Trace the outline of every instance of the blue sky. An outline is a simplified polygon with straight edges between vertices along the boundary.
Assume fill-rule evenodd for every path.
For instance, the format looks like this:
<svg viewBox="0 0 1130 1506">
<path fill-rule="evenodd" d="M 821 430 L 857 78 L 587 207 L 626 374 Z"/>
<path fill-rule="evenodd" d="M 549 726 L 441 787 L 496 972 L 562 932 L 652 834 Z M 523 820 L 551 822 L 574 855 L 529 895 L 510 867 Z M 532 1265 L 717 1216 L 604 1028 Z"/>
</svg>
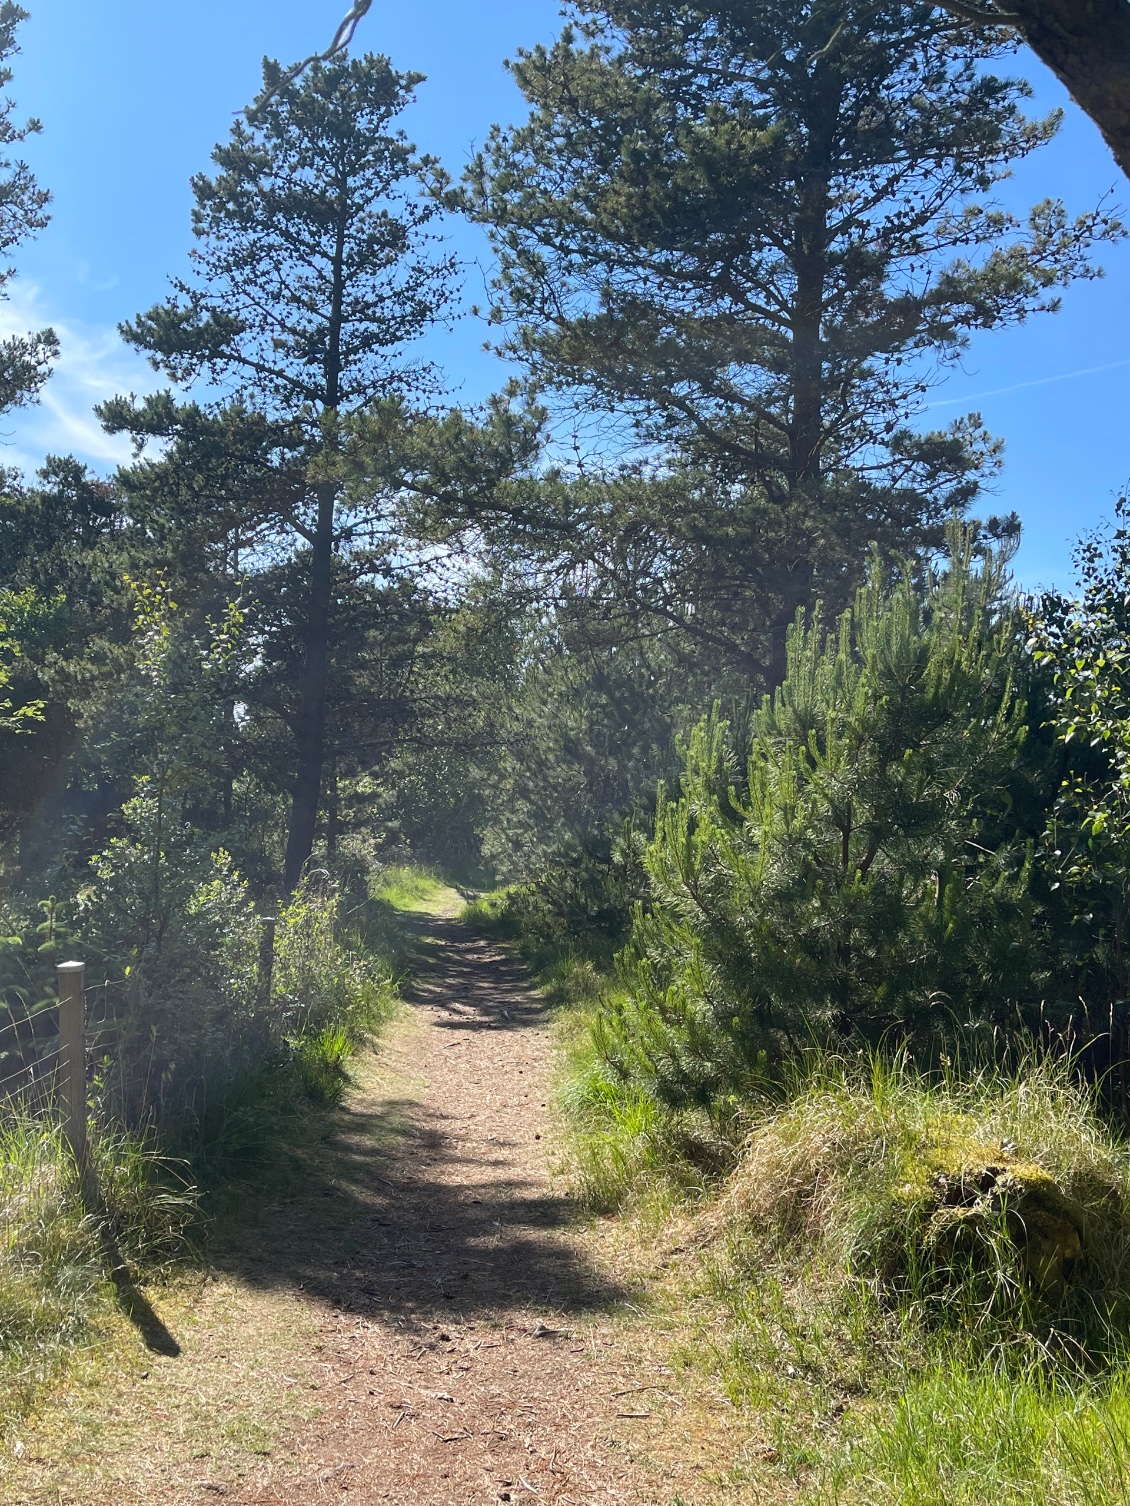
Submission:
<svg viewBox="0 0 1130 1506">
<path fill-rule="evenodd" d="M 116 338 L 116 324 L 162 297 L 168 276 L 182 269 L 189 244 L 189 175 L 206 167 L 213 144 L 226 135 L 235 112 L 255 94 L 263 53 L 291 61 L 325 44 L 347 7 L 346 0 L 41 0 L 22 0 L 29 11 L 11 92 L 23 114 L 38 114 L 46 128 L 26 153 L 55 199 L 52 226 L 18 257 L 20 276 L 0 317 L 5 329 L 54 322 L 63 339 L 64 359 L 40 409 L 6 419 L 0 462 L 33 468 L 46 451 L 73 452 L 106 470 L 123 454 L 90 417 L 91 404 L 115 391 L 142 390 L 156 379 Z M 1006 469 L 994 507 L 1017 509 L 1026 526 L 1017 572 L 1027 584 L 1070 583 L 1070 540 L 1110 514 L 1113 499 L 1130 479 L 1130 243 L 1105 250 L 1106 279 L 1068 290 L 1062 313 L 978 338 L 960 370 L 931 395 L 931 418 L 942 423 L 974 407 L 1007 443 Z M 396 66 L 429 75 L 406 125 L 421 148 L 437 154 L 454 174 L 493 121 L 519 119 L 523 103 L 501 64 L 518 46 L 552 38 L 561 23 L 555 0 L 416 0 L 411 4 L 377 0 L 358 33 L 358 45 L 389 54 Z M 1080 211 L 1112 188 L 1117 202 L 1130 203 L 1130 193 L 1095 130 L 1038 64 L 1022 53 L 1016 63 L 1035 83 L 1039 109 L 1064 103 L 1068 115 L 1059 140 L 1022 166 L 1007 196 L 1016 205 L 1059 194 Z M 497 387 L 505 373 L 481 348 L 484 330 L 469 318 L 444 343 L 441 355 L 449 376 L 469 401 Z M 470 259 L 486 260 L 486 244 L 470 227 L 456 227 L 457 248 Z M 483 274 L 471 267 L 467 302 L 482 294 Z"/>
</svg>

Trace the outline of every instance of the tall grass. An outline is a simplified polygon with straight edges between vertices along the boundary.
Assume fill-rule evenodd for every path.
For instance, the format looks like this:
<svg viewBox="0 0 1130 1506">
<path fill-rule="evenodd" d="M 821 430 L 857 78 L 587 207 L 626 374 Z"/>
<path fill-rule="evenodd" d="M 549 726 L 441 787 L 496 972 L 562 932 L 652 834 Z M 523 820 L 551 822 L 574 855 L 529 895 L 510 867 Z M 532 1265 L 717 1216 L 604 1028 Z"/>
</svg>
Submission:
<svg viewBox="0 0 1130 1506">
<path fill-rule="evenodd" d="M 905 1060 L 850 1062 L 815 1058 L 787 1101 L 763 1108 L 735 1171 L 698 1218 L 707 1285 L 729 1316 L 713 1357 L 734 1400 L 765 1420 L 777 1467 L 801 1485 L 804 1500 L 898 1506 L 1003 1502 L 1029 1506 L 1078 1506 L 1127 1500 L 1130 1469 L 1130 1152 L 1104 1120 L 1096 1097 L 1062 1064 L 1035 1061 L 1009 1075 L 988 1070 L 926 1078 Z M 1025 1259 L 1023 1230 L 985 1201 L 969 1245 L 949 1247 L 931 1238 L 938 1216 L 947 1216 L 941 1177 L 974 1176 L 993 1163 L 1008 1165 L 1081 1223 L 1084 1252 L 1064 1281 L 1048 1282 Z"/>
<path fill-rule="evenodd" d="M 150 1277 L 189 1254 L 197 1200 L 176 1166 L 164 1160 L 142 1138 L 121 1132 L 102 1132 L 93 1139 L 93 1180 L 100 1193 L 98 1212 L 91 1212 L 80 1196 L 74 1161 L 57 1128 L 15 1101 L 0 1111 L 0 1408 L 6 1417 L 23 1408 L 76 1345 L 96 1342 L 114 1304 L 114 1275 L 143 1272 Z"/>
<path fill-rule="evenodd" d="M 1130 1498 L 1130 1372 L 1124 1366 L 1100 1378 L 1056 1376 L 1040 1366 L 1004 1370 L 953 1359 L 932 1362 L 899 1393 L 892 1391 L 859 1428 L 849 1426 L 812 1492 L 815 1501 L 856 1506 L 1101 1506 L 1118 1506 Z"/>
</svg>

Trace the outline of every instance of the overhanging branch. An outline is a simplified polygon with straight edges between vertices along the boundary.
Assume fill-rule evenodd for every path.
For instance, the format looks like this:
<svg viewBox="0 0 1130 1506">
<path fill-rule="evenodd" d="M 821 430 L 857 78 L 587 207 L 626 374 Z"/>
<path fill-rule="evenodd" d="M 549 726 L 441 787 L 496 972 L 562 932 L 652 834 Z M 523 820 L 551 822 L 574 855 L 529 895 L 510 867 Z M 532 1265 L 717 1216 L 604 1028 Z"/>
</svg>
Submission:
<svg viewBox="0 0 1130 1506">
<path fill-rule="evenodd" d="M 329 47 L 323 52 L 314 54 L 294 66 L 261 98 L 244 112 L 249 120 L 253 122 L 276 95 L 302 75 L 313 64 L 327 62 L 346 50 L 352 42 L 359 24 L 371 7 L 374 0 L 356 0 L 351 9 L 340 24 Z"/>
<path fill-rule="evenodd" d="M 973 24 L 1002 27 L 1017 27 L 1022 19 L 1015 13 L 1002 11 L 995 7 L 990 8 L 966 3 L 966 0 L 938 0 L 941 7 L 958 18 Z"/>
</svg>

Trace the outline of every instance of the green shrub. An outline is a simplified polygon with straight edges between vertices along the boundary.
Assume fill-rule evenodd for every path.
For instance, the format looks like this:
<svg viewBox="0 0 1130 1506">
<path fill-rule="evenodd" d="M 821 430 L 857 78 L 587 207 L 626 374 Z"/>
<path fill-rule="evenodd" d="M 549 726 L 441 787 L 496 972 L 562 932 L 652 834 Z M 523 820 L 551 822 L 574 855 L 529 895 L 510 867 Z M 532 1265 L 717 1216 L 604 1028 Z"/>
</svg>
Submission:
<svg viewBox="0 0 1130 1506">
<path fill-rule="evenodd" d="M 379 1023 L 391 993 L 390 969 L 360 939 L 352 946 L 343 924 L 341 895 L 326 874 L 311 876 L 278 912 L 271 998 L 262 997 L 259 978 L 260 925 L 247 887 L 225 852 L 210 853 L 198 835 L 179 825 L 160 831 L 155 803 L 143 795 L 126 807 L 127 831 L 94 860 L 92 881 L 78 895 L 73 943 L 91 966 L 92 981 L 102 975 L 120 981 L 110 996 L 117 1012 L 108 1033 L 99 1081 L 108 1120 L 134 1126 L 156 1126 L 167 1141 L 189 1156 L 196 1138 L 212 1160 L 225 1138 L 232 1154 L 241 1143 L 248 1154 L 259 1138 L 252 1104 L 263 1096 L 276 1097 L 278 1073 L 339 1031 L 351 1046 Z M 330 1077 L 322 1072 L 319 1093 L 328 1097 Z"/>
<path fill-rule="evenodd" d="M 1025 706 L 1019 685 L 1018 622 L 1006 599 L 1002 562 L 991 553 L 977 559 L 968 536 L 961 536 L 947 570 L 930 573 L 920 589 L 907 576 L 888 588 L 877 573 L 834 631 L 800 616 L 788 637 L 788 677 L 755 718 L 746 749 L 716 717 L 702 723 L 691 739 L 679 798 L 661 798 L 655 837 L 646 854 L 653 901 L 636 912 L 632 941 L 623 958 L 624 993 L 597 1021 L 598 1046 L 613 1069 L 673 1106 L 695 1104 L 724 1115 L 807 1044 L 860 1034 L 875 1044 L 888 1031 L 933 1044 L 970 1025 L 1007 1026 L 1019 1005 L 1038 997 L 1039 953 L 1034 931 L 1030 849 L 1012 818 L 1017 789 L 1024 781 Z"/>
<path fill-rule="evenodd" d="M 91 881 L 80 891 L 76 905 L 74 944 L 90 967 L 91 980 L 114 979 L 116 1010 L 111 1069 L 103 1078 L 114 1118 L 133 1126 L 163 1122 L 192 1103 L 207 1080 L 234 1075 L 264 1051 L 272 1026 L 259 1010 L 256 983 L 259 927 L 247 888 L 226 852 L 210 853 L 197 834 L 162 817 L 155 800 L 143 794 L 124 808 L 126 831 L 93 860 Z"/>
<path fill-rule="evenodd" d="M 323 1106 L 339 1101 L 348 1083 L 347 1064 L 359 1044 L 376 1030 L 392 1005 L 394 989 L 389 965 L 357 939 L 342 933 L 341 896 L 326 875 L 315 875 L 306 881 L 277 915 L 275 958 L 270 1006 L 245 1004 L 252 1029 L 244 1040 L 233 1042 L 229 1071 L 214 1071 L 199 1080 L 193 1097 L 171 1114 L 163 1127 L 166 1140 L 190 1160 L 195 1174 L 212 1187 L 227 1179 L 244 1179 L 266 1168 L 288 1136 L 281 1129 L 311 1106 Z"/>
</svg>

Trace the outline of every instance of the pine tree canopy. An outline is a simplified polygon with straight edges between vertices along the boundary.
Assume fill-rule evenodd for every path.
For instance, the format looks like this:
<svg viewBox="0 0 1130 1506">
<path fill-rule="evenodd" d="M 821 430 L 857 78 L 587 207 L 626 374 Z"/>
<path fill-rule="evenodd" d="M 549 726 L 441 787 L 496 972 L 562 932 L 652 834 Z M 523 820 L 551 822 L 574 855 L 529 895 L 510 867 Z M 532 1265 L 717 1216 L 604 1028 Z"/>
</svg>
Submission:
<svg viewBox="0 0 1130 1506">
<path fill-rule="evenodd" d="M 14 106 L 11 100 L 0 95 L 0 263 L 22 243 L 48 224 L 49 192 L 39 187 L 27 162 L 9 153 L 42 128 L 35 118 L 17 126 L 13 119 Z M 45 329 L 23 336 L 10 336 L 0 341 L 0 415 L 34 401 L 51 373 L 51 364 L 58 354 L 58 339 L 53 330 Z M 0 91 L 13 79 L 8 61 L 17 51 L 16 30 L 28 15 L 21 7 L 6 0 L 0 6 Z M 8 296 L 4 290 L 14 274 L 14 267 L 0 265 L 0 299 Z"/>
<path fill-rule="evenodd" d="M 521 53 L 511 68 L 532 109 L 524 126 L 495 130 L 465 178 L 464 202 L 489 227 L 501 262 L 492 317 L 507 327 L 506 348 L 528 364 L 535 384 L 633 420 L 637 436 L 734 480 L 756 484 L 777 504 L 828 486 L 887 499 L 913 488 L 924 516 L 966 504 L 991 453 L 975 419 L 940 435 L 913 431 L 906 422 L 935 371 L 960 357 L 973 331 L 1001 327 L 1057 305 L 1057 291 L 1077 277 L 1094 275 L 1087 250 L 1117 229 L 1100 210 L 1072 220 L 1060 202 L 1043 201 L 1022 221 L 996 204 L 993 190 L 1015 164 L 1053 136 L 1058 120 L 1024 117 L 1025 84 L 994 71 L 1006 48 L 996 34 L 963 34 L 927 4 L 849 0 L 684 3 L 580 0 L 557 43 Z"/>
</svg>

